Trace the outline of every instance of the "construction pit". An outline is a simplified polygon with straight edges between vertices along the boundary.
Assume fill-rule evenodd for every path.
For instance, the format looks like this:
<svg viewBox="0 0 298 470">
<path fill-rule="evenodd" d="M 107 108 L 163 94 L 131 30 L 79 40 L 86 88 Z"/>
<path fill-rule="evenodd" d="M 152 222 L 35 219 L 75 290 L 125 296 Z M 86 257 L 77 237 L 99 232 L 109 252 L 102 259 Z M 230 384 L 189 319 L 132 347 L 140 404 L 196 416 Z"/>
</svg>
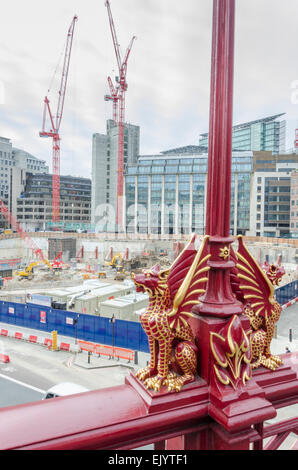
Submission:
<svg viewBox="0 0 298 470">
<path fill-rule="evenodd" d="M 136 292 L 131 276 L 132 271 L 137 273 L 158 263 L 164 268 L 170 267 L 171 263 L 164 250 L 157 255 L 151 251 L 151 253 L 142 251 L 130 257 L 128 248 L 115 252 L 110 248 L 100 257 L 87 257 L 81 246 L 78 250 L 72 239 L 49 239 L 48 249 L 40 251 L 38 257 L 31 257 L 26 247 L 25 253 L 21 253 L 21 240 L 17 238 L 0 240 L 0 253 L 3 260 L 10 264 L 8 258 L 4 258 L 3 253 L 14 255 L 9 260 L 20 260 L 12 270 L 11 275 L 4 280 L 0 295 L 0 300 L 19 303 L 32 303 L 49 306 L 58 309 L 106 317 L 134 321 L 139 321 L 140 315 L 148 304 L 148 295 Z M 12 244 L 16 249 L 13 253 Z M 21 254 L 26 254 L 22 258 Z M 45 256 L 49 254 L 49 259 Z"/>
<path fill-rule="evenodd" d="M 0 293 L 0 300 L 19 303 L 33 303 L 50 306 L 57 309 L 106 317 L 139 322 L 140 315 L 148 305 L 148 294 L 136 293 L 131 276 L 132 272 L 136 273 L 158 264 L 163 269 L 168 269 L 176 257 L 186 245 L 187 240 L 118 240 L 111 244 L 111 240 L 101 240 L 89 234 L 71 237 L 66 233 L 64 237 L 44 234 L 35 234 L 34 241 L 40 248 L 43 257 L 37 257 L 18 236 L 0 237 L 0 261 L 5 262 L 20 260 L 12 269 L 12 275 L 4 280 Z M 247 246 L 260 265 L 266 261 L 270 263 L 281 263 L 286 272 L 281 281 L 280 286 L 298 279 L 297 260 L 298 247 L 286 243 L 278 244 L 260 240 L 247 242 Z"/>
</svg>

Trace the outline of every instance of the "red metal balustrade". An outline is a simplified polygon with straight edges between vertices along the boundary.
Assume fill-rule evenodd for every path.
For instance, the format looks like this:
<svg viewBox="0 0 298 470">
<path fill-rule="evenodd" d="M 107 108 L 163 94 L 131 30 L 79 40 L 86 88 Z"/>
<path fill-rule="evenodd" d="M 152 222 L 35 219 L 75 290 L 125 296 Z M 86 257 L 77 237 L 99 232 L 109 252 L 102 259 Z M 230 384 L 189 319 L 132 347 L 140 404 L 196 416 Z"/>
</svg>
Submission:
<svg viewBox="0 0 298 470">
<path fill-rule="evenodd" d="M 120 386 L 102 389 L 75 395 L 4 408 L 0 412 L 0 449 L 47 450 L 59 450 L 132 449 L 155 442 L 155 449 L 179 450 L 234 449 L 276 449 L 291 432 L 298 434 L 298 418 L 293 418 L 272 424 L 246 426 L 234 433 L 230 433 L 212 419 L 208 414 L 209 396 L 209 388 L 205 381 L 199 378 L 194 384 L 188 384 L 181 393 L 159 393 L 146 391 L 131 373 L 126 377 L 126 383 Z M 284 407 L 298 403 L 298 353 L 283 356 L 285 363 L 278 372 L 279 378 L 272 372 L 262 369 L 253 378 L 263 389 L 265 398 L 276 408 Z M 264 447 L 262 440 L 274 436 Z"/>
</svg>

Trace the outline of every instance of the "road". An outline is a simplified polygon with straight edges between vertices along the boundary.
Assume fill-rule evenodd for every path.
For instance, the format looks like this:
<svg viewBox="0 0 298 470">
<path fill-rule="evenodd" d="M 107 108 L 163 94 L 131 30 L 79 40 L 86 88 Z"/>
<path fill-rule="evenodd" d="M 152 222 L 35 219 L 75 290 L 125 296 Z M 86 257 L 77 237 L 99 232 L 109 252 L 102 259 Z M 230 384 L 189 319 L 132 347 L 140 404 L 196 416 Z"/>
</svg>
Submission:
<svg viewBox="0 0 298 470">
<path fill-rule="evenodd" d="M 0 379 L 0 407 L 4 407 L 11 406 L 28 403 L 35 401 L 39 401 L 44 396 L 44 390 L 42 390 L 32 386 L 8 377 L 8 376 L 0 374 Z"/>
<path fill-rule="evenodd" d="M 0 363 L 0 406 L 8 406 L 23 403 L 40 399 L 44 392 L 57 383 L 67 381 L 77 383 L 91 390 L 124 384 L 125 376 L 131 369 L 129 364 L 121 366 L 115 361 L 111 361 L 93 356 L 88 365 L 88 356 L 85 352 L 76 354 L 65 351 L 52 351 L 41 345 L 33 344 L 12 338 L 0 337 L 0 352 L 8 354 L 10 363 Z M 5 377 L 10 380 L 6 381 Z"/>
</svg>

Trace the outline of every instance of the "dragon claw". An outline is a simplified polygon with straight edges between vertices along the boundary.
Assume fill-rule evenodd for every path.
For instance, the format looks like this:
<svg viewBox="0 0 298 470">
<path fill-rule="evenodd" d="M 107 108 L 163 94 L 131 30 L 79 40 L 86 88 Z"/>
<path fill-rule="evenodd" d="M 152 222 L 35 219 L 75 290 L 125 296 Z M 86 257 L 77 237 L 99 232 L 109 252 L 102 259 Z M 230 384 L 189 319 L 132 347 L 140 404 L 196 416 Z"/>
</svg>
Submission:
<svg viewBox="0 0 298 470">
<path fill-rule="evenodd" d="M 279 356 L 271 355 L 270 359 L 278 366 L 283 364 L 282 360 Z"/>
<path fill-rule="evenodd" d="M 135 374 L 136 377 L 140 380 L 144 382 L 145 381 L 149 378 L 153 376 L 156 372 L 156 370 L 155 369 L 150 367 L 151 366 L 147 366 L 147 367 L 139 369 Z"/>
<path fill-rule="evenodd" d="M 157 376 L 146 379 L 144 383 L 147 389 L 152 389 L 156 392 L 160 391 L 161 387 L 162 386 L 165 379 L 162 377 L 157 375 Z"/>
<path fill-rule="evenodd" d="M 279 356 L 275 356 L 271 355 L 267 357 L 263 356 L 261 359 L 260 364 L 269 369 L 273 371 L 279 367 L 282 363 L 282 361 L 280 357 Z"/>
</svg>

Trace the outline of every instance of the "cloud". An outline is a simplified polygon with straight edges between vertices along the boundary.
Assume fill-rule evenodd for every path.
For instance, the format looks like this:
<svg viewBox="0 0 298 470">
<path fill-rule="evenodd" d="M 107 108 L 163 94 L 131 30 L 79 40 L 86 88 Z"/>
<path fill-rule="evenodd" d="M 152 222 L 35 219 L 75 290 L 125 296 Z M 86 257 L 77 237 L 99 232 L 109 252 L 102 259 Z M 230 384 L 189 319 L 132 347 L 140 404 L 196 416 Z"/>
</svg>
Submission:
<svg viewBox="0 0 298 470">
<path fill-rule="evenodd" d="M 5 101 L 0 106 L 0 135 L 11 138 L 14 146 L 20 147 L 40 158 L 46 160 L 51 170 L 51 143 L 49 139 L 43 141 L 39 136 L 42 123 L 43 102 L 59 58 L 61 63 L 68 28 L 74 15 L 79 15 L 75 31 L 68 84 L 61 130 L 61 174 L 71 173 L 91 177 L 91 145 L 93 132 L 105 133 L 107 119 L 112 118 L 112 104 L 104 101 L 104 96 L 108 91 L 107 76 L 115 77 L 117 68 L 105 1 L 84 0 L 53 0 L 49 9 L 43 2 L 11 0 L 3 8 L 4 19 L 0 32 L 1 82 L 4 88 Z M 211 44 L 212 1 L 200 0 L 145 0 L 110 0 L 111 8 L 121 50 L 123 55 L 133 35 L 137 37 L 129 57 L 127 77 L 128 89 L 126 96 L 126 120 L 141 127 L 141 154 L 153 153 L 178 146 L 198 143 L 199 134 L 208 131 L 209 119 L 210 64 Z M 291 83 L 298 78 L 298 64 L 296 56 L 298 4 L 296 0 L 281 2 L 277 0 L 236 0 L 234 108 L 234 124 L 286 111 L 288 122 L 288 146 L 292 145 L 297 116 L 297 105 L 291 102 Z M 53 82 L 51 101 L 54 113 L 60 76 L 61 66 Z"/>
</svg>

